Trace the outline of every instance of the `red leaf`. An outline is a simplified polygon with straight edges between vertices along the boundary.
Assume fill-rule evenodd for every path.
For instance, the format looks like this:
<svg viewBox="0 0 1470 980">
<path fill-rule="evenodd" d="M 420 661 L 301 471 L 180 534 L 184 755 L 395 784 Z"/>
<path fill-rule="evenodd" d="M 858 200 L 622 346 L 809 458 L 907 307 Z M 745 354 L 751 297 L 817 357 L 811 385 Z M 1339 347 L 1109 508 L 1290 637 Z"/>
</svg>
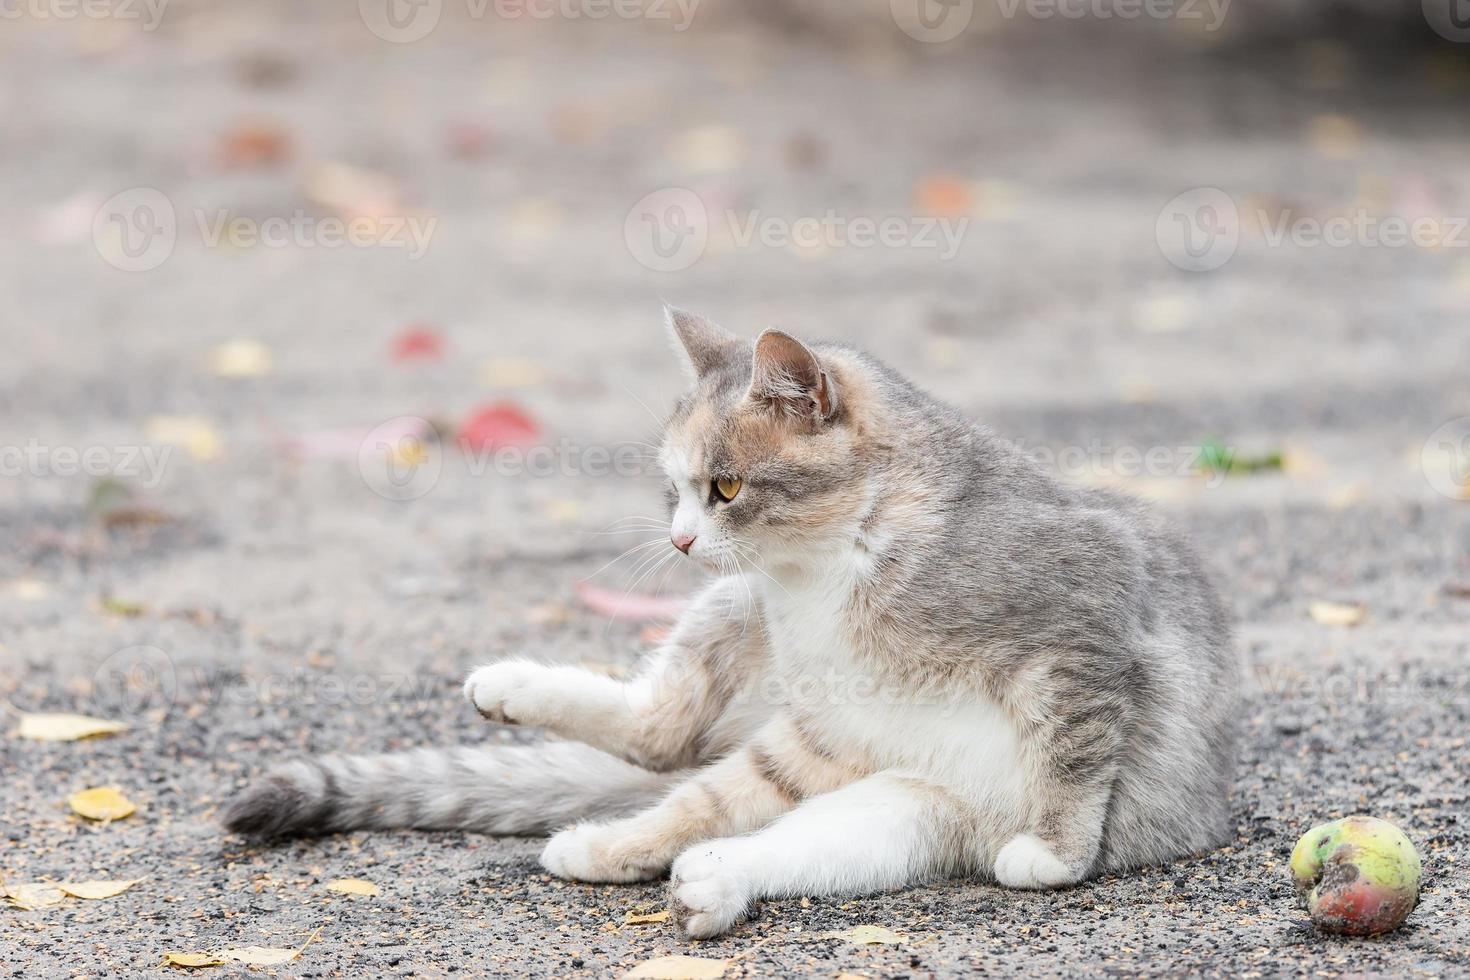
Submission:
<svg viewBox="0 0 1470 980">
<path fill-rule="evenodd" d="M 541 429 L 534 419 L 516 405 L 502 402 L 483 407 L 475 411 L 462 425 L 459 432 L 459 441 L 463 449 L 470 452 L 489 451 L 507 447 L 527 447 L 535 444 L 540 437 Z"/>
<path fill-rule="evenodd" d="M 415 360 L 436 360 L 442 358 L 444 351 L 444 341 L 442 335 L 432 327 L 425 324 L 415 323 L 402 330 L 393 340 L 391 346 L 391 355 L 394 360 L 400 362 Z"/>
<path fill-rule="evenodd" d="M 290 157 L 291 147 L 290 138 L 284 130 L 270 123 L 248 123 L 237 126 L 222 136 L 219 148 L 219 156 L 223 166 L 230 169 L 243 168 L 270 167 L 284 163 Z"/>
<path fill-rule="evenodd" d="M 621 592 L 584 582 L 576 584 L 576 592 L 581 601 L 589 608 L 610 618 L 640 622 L 655 620 L 669 621 L 675 619 L 686 605 L 685 597 L 665 597 Z"/>
</svg>

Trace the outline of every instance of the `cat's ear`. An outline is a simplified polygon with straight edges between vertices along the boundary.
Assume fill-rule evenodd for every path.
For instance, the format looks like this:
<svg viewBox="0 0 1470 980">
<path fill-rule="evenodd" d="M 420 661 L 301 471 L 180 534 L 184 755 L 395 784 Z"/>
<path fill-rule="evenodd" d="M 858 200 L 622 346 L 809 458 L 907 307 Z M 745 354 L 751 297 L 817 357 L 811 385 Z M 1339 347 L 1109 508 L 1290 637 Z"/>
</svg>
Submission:
<svg viewBox="0 0 1470 980">
<path fill-rule="evenodd" d="M 696 380 L 703 376 L 728 359 L 739 345 L 738 338 L 706 318 L 665 304 L 666 327 L 672 339 L 687 357 L 687 362 Z"/>
<path fill-rule="evenodd" d="M 824 422 L 835 414 L 837 406 L 837 390 L 830 375 L 823 367 L 817 355 L 796 339 L 780 331 L 768 328 L 756 340 L 750 397 L 772 405 L 788 413 L 815 423 Z"/>
</svg>

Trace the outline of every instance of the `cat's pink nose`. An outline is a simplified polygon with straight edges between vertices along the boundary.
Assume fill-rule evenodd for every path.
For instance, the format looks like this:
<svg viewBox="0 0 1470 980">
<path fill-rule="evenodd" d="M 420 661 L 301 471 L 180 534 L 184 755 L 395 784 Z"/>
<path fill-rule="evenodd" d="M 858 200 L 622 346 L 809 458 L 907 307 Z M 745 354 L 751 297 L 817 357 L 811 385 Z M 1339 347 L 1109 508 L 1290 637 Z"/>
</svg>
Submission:
<svg viewBox="0 0 1470 980">
<path fill-rule="evenodd" d="M 671 538 L 673 545 L 681 552 L 688 554 L 692 546 L 696 539 L 694 535 L 689 535 L 678 535 Z"/>
</svg>

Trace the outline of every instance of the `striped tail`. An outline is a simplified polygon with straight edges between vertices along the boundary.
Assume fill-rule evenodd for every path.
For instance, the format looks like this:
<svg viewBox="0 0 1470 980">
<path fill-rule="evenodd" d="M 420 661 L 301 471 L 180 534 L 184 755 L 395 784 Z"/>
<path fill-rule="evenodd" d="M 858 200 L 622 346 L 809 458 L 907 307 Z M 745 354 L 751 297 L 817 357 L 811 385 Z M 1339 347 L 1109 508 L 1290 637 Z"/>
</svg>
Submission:
<svg viewBox="0 0 1470 980">
<path fill-rule="evenodd" d="M 579 743 L 550 742 L 535 745 L 416 750 L 397 754 L 366 756 L 327 756 L 289 763 L 272 769 L 229 802 L 221 819 L 228 830 L 257 837 L 308 836 L 355 829 L 460 829 L 500 835 L 530 835 L 546 833 L 582 818 L 617 815 L 658 800 L 681 776 L 677 773 L 655 773 Z"/>
</svg>

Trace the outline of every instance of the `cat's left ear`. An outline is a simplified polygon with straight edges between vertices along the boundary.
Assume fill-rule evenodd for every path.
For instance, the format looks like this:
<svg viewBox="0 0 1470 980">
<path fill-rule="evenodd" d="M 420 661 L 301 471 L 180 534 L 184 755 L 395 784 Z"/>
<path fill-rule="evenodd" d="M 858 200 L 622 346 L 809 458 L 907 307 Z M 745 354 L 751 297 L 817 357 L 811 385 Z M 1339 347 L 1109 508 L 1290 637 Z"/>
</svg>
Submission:
<svg viewBox="0 0 1470 980">
<path fill-rule="evenodd" d="M 837 391 L 831 375 L 826 371 L 817 355 L 796 339 L 780 331 L 767 328 L 756 341 L 750 395 L 752 399 L 768 403 L 792 415 L 819 424 L 832 418 L 838 408 Z"/>
</svg>

